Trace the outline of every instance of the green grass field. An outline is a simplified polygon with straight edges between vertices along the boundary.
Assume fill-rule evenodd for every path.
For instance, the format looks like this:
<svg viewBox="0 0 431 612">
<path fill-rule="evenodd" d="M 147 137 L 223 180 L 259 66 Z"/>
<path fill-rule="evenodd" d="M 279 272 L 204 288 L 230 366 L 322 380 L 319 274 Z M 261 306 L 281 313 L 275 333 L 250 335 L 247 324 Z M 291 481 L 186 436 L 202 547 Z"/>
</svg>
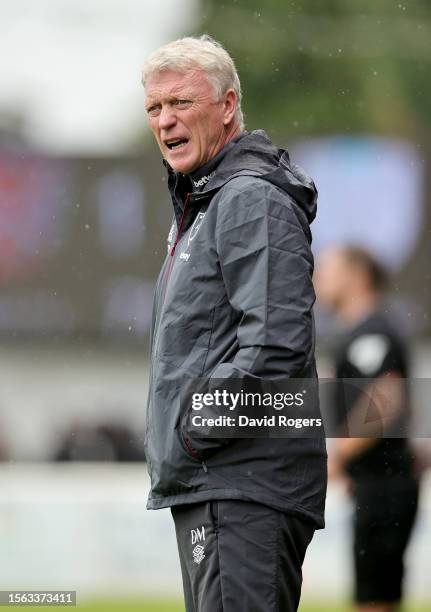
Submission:
<svg viewBox="0 0 431 612">
<path fill-rule="evenodd" d="M 184 612 L 184 607 L 182 602 L 174 601 L 167 601 L 163 602 L 159 600 L 150 601 L 148 600 L 133 600 L 99 601 L 78 604 L 75 609 L 81 612 Z M 337 604 L 332 606 L 330 603 L 320 604 L 319 603 L 313 604 L 308 603 L 300 606 L 300 612 L 350 612 L 351 608 L 348 604 L 343 605 Z M 27 610 L 52 612 L 58 607 L 51 607 L 43 606 L 39 607 L 21 606 L 2 606 L 0 610 Z M 424 604 L 415 606 L 405 606 L 402 612 L 429 612 L 431 609 L 431 604 Z"/>
<path fill-rule="evenodd" d="M 78 609 L 87 612 L 184 612 L 184 605 L 180 602 L 167 602 L 163 603 L 154 601 L 152 602 L 116 602 L 99 602 L 87 605 L 78 606 Z M 344 605 L 331 605 L 330 603 L 323 605 L 317 604 L 305 604 L 300 607 L 300 612 L 350 612 L 351 608 L 348 604 Z M 430 612 L 431 608 L 428 604 L 417 607 L 406 607 L 404 612 Z"/>
<path fill-rule="evenodd" d="M 81 612 L 184 612 L 184 607 L 182 602 L 178 602 L 140 601 L 119 601 L 117 602 L 96 602 L 89 604 L 76 606 Z M 317 604 L 305 604 L 300 607 L 300 612 L 350 612 L 351 608 L 348 604 L 344 605 L 331 605 L 330 603 L 322 605 Z M 416 607 L 405 607 L 404 612 L 430 612 L 431 608 L 429 604 Z M 52 607 L 49 611 L 52 612 Z"/>
</svg>

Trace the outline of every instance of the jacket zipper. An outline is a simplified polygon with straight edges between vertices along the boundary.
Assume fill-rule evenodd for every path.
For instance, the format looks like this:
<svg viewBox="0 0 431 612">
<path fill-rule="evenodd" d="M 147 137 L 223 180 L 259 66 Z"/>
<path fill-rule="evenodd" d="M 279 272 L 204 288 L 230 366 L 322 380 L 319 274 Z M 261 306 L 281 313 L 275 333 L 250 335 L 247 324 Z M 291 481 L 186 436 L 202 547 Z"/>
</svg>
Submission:
<svg viewBox="0 0 431 612">
<path fill-rule="evenodd" d="M 199 459 L 199 456 L 191 445 L 189 441 L 186 437 L 182 436 L 183 441 L 186 447 L 188 452 L 195 460 L 200 461 L 200 462 L 205 473 L 209 472 L 206 464 L 205 461 Z"/>
<path fill-rule="evenodd" d="M 184 221 L 187 211 L 189 203 L 190 198 L 192 194 L 189 191 L 186 195 L 183 212 L 182 213 L 178 230 L 174 243 L 169 253 L 170 257 L 167 270 L 165 276 L 163 290 L 162 301 L 163 305 L 166 293 L 169 279 L 173 263 L 173 259 L 177 245 L 181 237 Z M 199 459 L 194 451 L 188 442 L 188 440 L 184 440 L 186 444 L 187 448 L 192 456 L 199 461 Z M 201 460 L 201 464 L 204 471 L 207 472 L 208 470 L 205 462 Z"/>
<path fill-rule="evenodd" d="M 183 225 L 190 199 L 191 193 L 187 193 L 184 205 L 184 208 L 182 213 L 178 230 L 174 243 L 171 249 L 169 254 L 170 258 L 168 262 L 168 267 L 165 275 L 163 288 L 162 301 L 163 305 L 166 293 L 169 279 L 173 263 L 173 258 L 178 243 L 181 237 Z"/>
<path fill-rule="evenodd" d="M 173 257 L 174 253 L 175 253 L 176 247 L 181 236 L 182 228 L 184 223 L 184 219 L 186 214 L 190 198 L 192 194 L 187 192 L 183 211 L 180 221 L 180 223 L 176 238 L 170 252 L 170 256 Z"/>
</svg>

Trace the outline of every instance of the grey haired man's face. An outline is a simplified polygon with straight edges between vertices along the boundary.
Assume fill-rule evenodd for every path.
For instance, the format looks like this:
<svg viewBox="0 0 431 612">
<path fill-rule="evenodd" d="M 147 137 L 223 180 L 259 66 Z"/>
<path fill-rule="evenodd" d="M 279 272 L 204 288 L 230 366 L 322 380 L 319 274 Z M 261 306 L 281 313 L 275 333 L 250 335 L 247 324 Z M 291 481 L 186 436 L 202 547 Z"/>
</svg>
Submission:
<svg viewBox="0 0 431 612">
<path fill-rule="evenodd" d="M 218 102 L 215 98 L 214 89 L 205 72 L 200 69 L 195 69 L 183 74 L 170 70 L 164 70 L 151 76 L 146 85 L 146 108 L 150 127 L 160 148 L 162 155 L 174 170 L 186 174 L 192 172 L 212 159 L 227 142 L 227 125 L 232 121 L 232 100 L 228 100 L 226 94 Z M 235 111 L 235 98 L 233 108 Z"/>
</svg>

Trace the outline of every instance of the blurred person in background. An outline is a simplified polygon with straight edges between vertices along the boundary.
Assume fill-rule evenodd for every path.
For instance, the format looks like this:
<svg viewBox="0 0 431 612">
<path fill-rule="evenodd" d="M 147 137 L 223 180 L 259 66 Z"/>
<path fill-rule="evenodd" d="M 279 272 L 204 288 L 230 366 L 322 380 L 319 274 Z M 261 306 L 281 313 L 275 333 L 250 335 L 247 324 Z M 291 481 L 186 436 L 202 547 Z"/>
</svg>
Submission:
<svg viewBox="0 0 431 612">
<path fill-rule="evenodd" d="M 383 298 L 387 280 L 385 271 L 366 250 L 352 246 L 329 249 L 321 254 L 317 262 L 314 279 L 318 302 L 336 314 L 343 328 L 343 338 L 335 354 L 335 374 L 337 379 L 364 379 L 362 387 L 337 383 L 334 401 L 336 432 L 350 437 L 335 437 L 329 452 L 329 478 L 345 478 L 355 503 L 354 518 L 354 540 L 355 600 L 358 611 L 391 612 L 397 610 L 401 602 L 404 571 L 404 555 L 412 530 L 417 510 L 419 489 L 413 452 L 406 434 L 408 421 L 409 406 L 407 386 L 408 360 L 406 348 L 384 309 Z M 391 437 L 384 437 L 383 428 Z"/>
<path fill-rule="evenodd" d="M 151 481 L 148 509 L 171 507 L 176 530 L 187 612 L 277 611 L 293 612 L 299 605 L 304 555 L 316 528 L 323 528 L 326 487 L 326 454 L 324 438 L 265 439 L 261 438 L 221 440 L 194 437 L 181 417 L 180 390 L 186 378 L 209 377 L 213 380 L 315 378 L 313 307 L 315 297 L 312 282 L 313 262 L 309 224 L 315 217 L 316 193 L 313 182 L 289 160 L 288 153 L 275 147 L 263 131 L 244 131 L 240 84 L 233 60 L 222 46 L 208 36 L 181 39 L 156 50 L 145 63 L 143 73 L 148 121 L 165 161 L 175 218 L 168 239 L 168 253 L 156 287 L 151 348 L 151 366 L 145 450 Z"/>
</svg>

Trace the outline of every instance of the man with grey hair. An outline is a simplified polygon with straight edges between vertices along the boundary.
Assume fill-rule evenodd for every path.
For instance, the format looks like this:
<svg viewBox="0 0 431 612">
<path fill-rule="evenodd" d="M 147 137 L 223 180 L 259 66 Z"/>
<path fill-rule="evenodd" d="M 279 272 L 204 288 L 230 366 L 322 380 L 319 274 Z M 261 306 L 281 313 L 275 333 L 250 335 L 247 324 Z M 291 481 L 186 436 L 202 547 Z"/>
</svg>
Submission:
<svg viewBox="0 0 431 612">
<path fill-rule="evenodd" d="M 258 438 L 202 438 L 193 434 L 180 403 L 180 389 L 187 378 L 258 381 L 316 377 L 314 343 L 311 236 L 309 225 L 315 216 L 317 195 L 313 182 L 289 160 L 288 153 L 274 146 L 263 131 L 244 131 L 240 85 L 233 60 L 224 48 L 209 36 L 183 38 L 159 48 L 144 62 L 143 75 L 149 124 L 164 157 L 174 216 L 168 239 L 168 252 L 156 286 L 151 343 L 151 370 L 147 413 L 146 454 L 151 481 L 148 509 L 171 507 L 176 529 L 187 612 L 264 612 L 297 610 L 301 591 L 303 558 L 316 528 L 323 528 L 326 485 L 326 451 L 323 437 Z"/>
</svg>

